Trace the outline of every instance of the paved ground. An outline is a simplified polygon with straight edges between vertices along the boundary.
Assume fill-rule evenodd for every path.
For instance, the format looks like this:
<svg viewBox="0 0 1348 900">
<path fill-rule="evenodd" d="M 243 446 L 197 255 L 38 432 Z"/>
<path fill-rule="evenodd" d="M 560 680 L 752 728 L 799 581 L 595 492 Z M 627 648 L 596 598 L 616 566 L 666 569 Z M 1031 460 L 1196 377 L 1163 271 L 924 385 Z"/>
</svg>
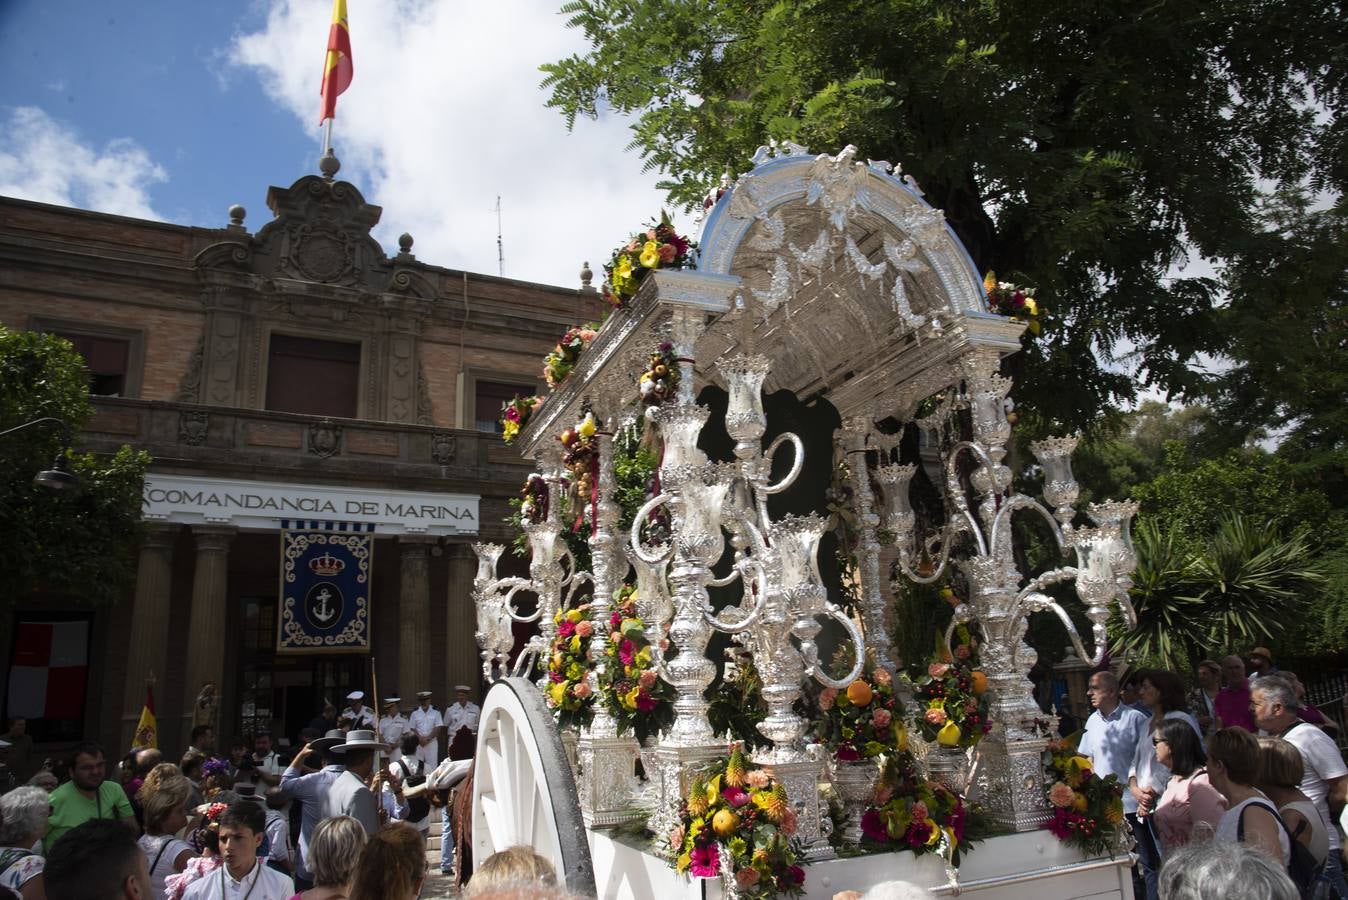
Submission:
<svg viewBox="0 0 1348 900">
<path fill-rule="evenodd" d="M 452 888 L 452 878 L 440 875 L 438 868 L 433 867 L 420 896 L 422 900 L 450 900 L 459 896 Z"/>
</svg>

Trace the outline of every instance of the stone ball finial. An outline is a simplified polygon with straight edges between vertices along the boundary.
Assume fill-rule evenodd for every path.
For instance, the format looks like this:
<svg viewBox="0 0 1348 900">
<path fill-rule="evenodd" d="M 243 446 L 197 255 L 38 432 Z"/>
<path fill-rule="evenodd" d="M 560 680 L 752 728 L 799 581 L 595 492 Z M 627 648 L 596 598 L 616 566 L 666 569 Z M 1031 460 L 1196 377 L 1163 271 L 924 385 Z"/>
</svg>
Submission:
<svg viewBox="0 0 1348 900">
<path fill-rule="evenodd" d="M 582 290 L 592 289 L 592 284 L 593 274 L 589 262 L 585 260 L 579 274 L 581 280 Z"/>
<path fill-rule="evenodd" d="M 246 211 L 245 207 L 239 204 L 234 204 L 229 207 L 228 211 L 229 219 L 229 224 L 232 226 L 242 227 L 246 216 Z"/>
<path fill-rule="evenodd" d="M 330 150 L 319 160 L 319 169 L 324 178 L 331 180 L 337 173 L 340 169 L 340 162 Z"/>
<path fill-rule="evenodd" d="M 414 242 L 413 236 L 409 233 L 405 232 L 398 237 L 398 244 L 399 248 L 402 253 L 410 253 Z"/>
</svg>

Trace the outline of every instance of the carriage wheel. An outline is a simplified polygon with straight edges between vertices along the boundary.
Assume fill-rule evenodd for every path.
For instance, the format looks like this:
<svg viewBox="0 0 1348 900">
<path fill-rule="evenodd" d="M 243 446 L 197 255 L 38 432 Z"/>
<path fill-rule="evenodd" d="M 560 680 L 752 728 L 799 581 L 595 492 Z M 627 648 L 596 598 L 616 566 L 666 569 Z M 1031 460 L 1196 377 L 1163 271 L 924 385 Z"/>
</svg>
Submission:
<svg viewBox="0 0 1348 900">
<path fill-rule="evenodd" d="M 593 895 L 596 889 L 592 862 L 574 781 L 555 722 L 538 689 L 526 678 L 508 677 L 495 683 L 485 697 L 478 730 L 473 787 L 472 842 L 474 860 L 479 863 L 495 852 L 517 845 L 527 846 L 550 860 L 570 891 Z"/>
</svg>

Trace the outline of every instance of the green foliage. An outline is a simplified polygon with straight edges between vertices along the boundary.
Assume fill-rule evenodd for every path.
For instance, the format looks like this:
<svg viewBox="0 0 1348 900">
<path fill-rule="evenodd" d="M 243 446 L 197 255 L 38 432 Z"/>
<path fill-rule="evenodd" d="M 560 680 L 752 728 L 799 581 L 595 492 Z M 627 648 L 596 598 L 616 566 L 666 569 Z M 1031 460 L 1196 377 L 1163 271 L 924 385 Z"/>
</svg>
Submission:
<svg viewBox="0 0 1348 900">
<path fill-rule="evenodd" d="M 35 593 L 70 596 L 93 604 L 110 604 L 126 596 L 134 575 L 134 550 L 140 538 L 141 489 L 149 455 L 124 447 L 111 457 L 69 453 L 70 467 L 80 479 L 80 491 L 56 493 L 32 484 L 34 474 L 49 467 L 63 444 L 60 428 L 37 426 L 0 439 L 0 532 L 7 536 L 8 563 L 0 570 L 0 599 L 11 604 Z M 46 416 L 63 420 L 75 434 L 93 414 L 82 360 L 66 340 L 33 332 L 13 331 L 0 326 L 0 431 Z"/>
<path fill-rule="evenodd" d="M 1138 616 L 1138 628 L 1124 634 L 1115 622 L 1117 644 L 1150 661 L 1183 673 L 1204 656 L 1239 650 L 1265 642 L 1285 632 L 1307 606 L 1310 594 L 1324 580 L 1306 529 L 1298 529 L 1285 537 L 1273 522 L 1260 523 L 1239 514 L 1223 516 L 1215 534 L 1190 550 L 1178 523 L 1164 528 L 1146 519 L 1137 528 L 1136 541 L 1139 563 L 1131 594 Z"/>
<path fill-rule="evenodd" d="M 1172 274 L 1185 255 L 1229 262 L 1224 279 L 1264 305 L 1283 295 L 1257 284 L 1260 269 L 1282 273 L 1310 310 L 1324 274 L 1341 272 L 1344 242 L 1330 247 L 1333 230 L 1294 229 L 1284 238 L 1270 232 L 1260 204 L 1265 186 L 1310 183 L 1315 190 L 1341 191 L 1348 180 L 1344 139 L 1343 0 L 1286 0 L 1275 8 L 1254 0 L 1156 4 L 942 0 L 745 0 L 737 3 L 575 0 L 562 9 L 590 45 L 586 52 L 543 66 L 550 102 L 573 126 L 577 117 L 634 112 L 633 142 L 676 202 L 694 206 L 723 171 L 742 172 L 756 146 L 788 138 L 822 152 L 855 143 L 863 157 L 901 161 L 967 246 L 977 267 L 1038 288 L 1046 335 L 1011 360 L 1024 408 L 1047 421 L 1088 428 L 1111 402 L 1131 400 L 1139 381 L 1107 366 L 1108 349 L 1128 341 L 1142 385 L 1194 395 L 1213 380 L 1194 361 L 1199 355 L 1242 348 L 1237 332 L 1257 337 L 1259 304 L 1233 303 L 1230 318 L 1218 306 L 1224 284 L 1218 278 Z M 1268 352 L 1250 374 L 1270 368 L 1277 354 Z M 1280 251 L 1293 251 L 1286 266 L 1272 266 Z"/>
</svg>

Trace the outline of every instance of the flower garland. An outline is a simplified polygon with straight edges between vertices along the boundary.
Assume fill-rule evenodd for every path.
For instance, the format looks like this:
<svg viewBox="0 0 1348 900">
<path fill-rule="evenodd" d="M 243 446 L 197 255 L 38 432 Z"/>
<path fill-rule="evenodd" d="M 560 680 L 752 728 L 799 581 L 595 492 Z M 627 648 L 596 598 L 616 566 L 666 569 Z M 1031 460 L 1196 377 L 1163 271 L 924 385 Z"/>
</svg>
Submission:
<svg viewBox="0 0 1348 900">
<path fill-rule="evenodd" d="M 762 769 L 750 768 L 739 743 L 733 745 L 729 757 L 716 760 L 692 780 L 687 797 L 679 804 L 680 821 L 667 837 L 676 870 L 702 879 L 725 875 L 734 880 L 734 889 L 744 900 L 760 900 L 784 894 L 795 896 L 801 893 L 806 874 L 800 863 L 804 853 L 795 835 L 798 823 L 783 786 Z"/>
<path fill-rule="evenodd" d="M 902 677 L 910 686 L 915 700 L 914 723 L 925 740 L 935 742 L 944 747 L 973 747 L 992 728 L 988 717 L 987 676 L 977 668 L 977 644 L 966 625 L 958 625 L 953 633 L 957 642 L 950 660 L 942 650 L 923 667 L 919 664 L 910 668 Z"/>
<path fill-rule="evenodd" d="M 965 833 L 968 811 L 959 795 L 937 784 L 924 781 L 919 774 L 913 756 L 906 752 L 887 755 L 872 803 L 863 814 L 860 825 L 863 833 L 863 843 L 878 844 L 886 848 L 908 849 L 917 855 L 936 852 L 956 866 L 971 844 Z"/>
<path fill-rule="evenodd" d="M 521 522 L 535 524 L 546 519 L 549 506 L 549 490 L 545 480 L 539 473 L 531 473 L 520 491 L 519 510 Z"/>
<path fill-rule="evenodd" d="M 657 350 L 650 357 L 647 370 L 638 379 L 639 398 L 643 406 L 648 407 L 658 406 L 673 398 L 681 377 L 681 373 L 672 343 L 667 341 L 659 344 Z"/>
<path fill-rule="evenodd" d="M 599 327 L 597 323 L 589 323 L 569 329 L 553 350 L 544 359 L 543 375 L 550 388 L 554 389 L 569 376 L 583 352 L 595 338 Z"/>
<path fill-rule="evenodd" d="M 588 651 L 595 624 L 586 617 L 591 605 L 583 604 L 564 612 L 560 610 L 553 616 L 557 631 L 552 644 L 548 670 L 549 684 L 545 692 L 546 703 L 553 711 L 560 725 L 578 727 L 587 724 L 592 716 L 593 691 L 587 680 L 589 672 Z"/>
<path fill-rule="evenodd" d="M 1007 282 L 999 282 L 990 270 L 983 281 L 990 311 L 1020 321 L 1027 322 L 1028 330 L 1037 337 L 1041 331 L 1039 316 L 1040 312 L 1035 297 L 1035 289 L 1020 286 Z"/>
<path fill-rule="evenodd" d="M 668 269 L 690 268 L 694 262 L 690 251 L 697 246 L 675 231 L 667 213 L 662 211 L 660 221 L 635 234 L 626 245 L 614 251 L 613 258 L 603 267 L 608 279 L 603 287 L 603 298 L 616 309 L 622 309 L 635 295 L 640 285 L 650 270 L 663 268 Z"/>
<path fill-rule="evenodd" d="M 598 428 L 597 421 L 592 413 L 586 412 L 585 416 L 574 428 L 565 430 L 558 438 L 564 449 L 563 463 L 570 473 L 570 497 L 577 512 L 573 530 L 579 530 L 584 521 L 586 509 L 594 503 L 598 474 L 598 446 L 595 438 Z"/>
<path fill-rule="evenodd" d="M 605 643 L 603 655 L 605 664 L 599 675 L 599 688 L 602 700 L 615 720 L 619 735 L 633 733 L 640 742 L 672 722 L 674 693 L 671 686 L 659 678 L 654 666 L 651 647 L 645 633 L 645 622 L 637 615 L 635 587 L 625 585 L 614 594 L 615 608 L 610 617 L 610 639 Z"/>
<path fill-rule="evenodd" d="M 908 735 L 903 723 L 902 707 L 894 694 L 891 674 L 883 668 L 877 668 L 855 681 L 842 692 L 829 687 L 821 691 L 816 702 L 819 712 L 813 719 L 813 740 L 823 744 L 840 761 L 853 761 L 908 749 Z"/>
<path fill-rule="evenodd" d="M 511 445 L 522 429 L 527 426 L 528 421 L 541 405 L 545 398 L 541 396 L 522 397 L 516 394 L 511 400 L 503 404 L 500 420 L 503 430 L 502 434 L 503 442 L 507 445 Z"/>
<path fill-rule="evenodd" d="M 1064 843 L 1078 848 L 1087 856 L 1098 856 L 1111 851 L 1123 820 L 1122 786 L 1114 774 L 1102 778 L 1094 772 L 1090 760 L 1075 753 L 1082 733 L 1078 732 L 1060 741 L 1051 741 L 1041 757 L 1050 783 L 1044 794 L 1053 810 L 1053 817 L 1045 827 Z"/>
</svg>

